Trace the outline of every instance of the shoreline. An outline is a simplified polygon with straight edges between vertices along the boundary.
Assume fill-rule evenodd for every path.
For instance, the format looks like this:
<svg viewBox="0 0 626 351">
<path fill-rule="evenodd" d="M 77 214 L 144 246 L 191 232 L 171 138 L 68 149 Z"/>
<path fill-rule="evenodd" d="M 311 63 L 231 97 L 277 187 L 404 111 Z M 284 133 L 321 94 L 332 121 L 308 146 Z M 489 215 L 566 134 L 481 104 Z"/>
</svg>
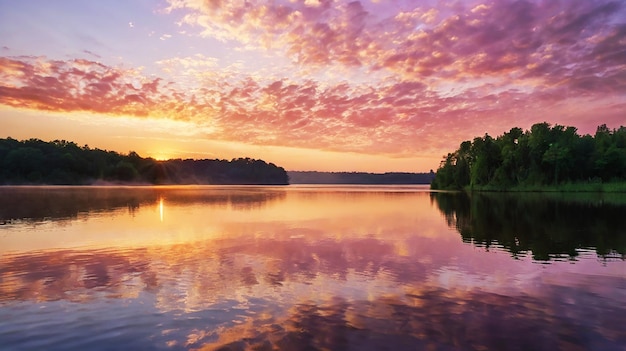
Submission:
<svg viewBox="0 0 626 351">
<path fill-rule="evenodd" d="M 622 181 L 617 182 L 597 183 L 565 183 L 557 185 L 520 185 L 505 187 L 489 185 L 481 186 L 466 186 L 461 189 L 430 189 L 435 190 L 457 191 L 470 193 L 477 192 L 506 193 L 626 193 L 626 182 Z"/>
<path fill-rule="evenodd" d="M 509 187 L 485 186 L 468 186 L 464 187 L 463 191 L 470 192 L 500 192 L 521 193 L 525 192 L 542 193 L 626 193 L 626 182 L 610 182 L 606 183 L 567 183 L 556 185 L 520 185 Z"/>
</svg>

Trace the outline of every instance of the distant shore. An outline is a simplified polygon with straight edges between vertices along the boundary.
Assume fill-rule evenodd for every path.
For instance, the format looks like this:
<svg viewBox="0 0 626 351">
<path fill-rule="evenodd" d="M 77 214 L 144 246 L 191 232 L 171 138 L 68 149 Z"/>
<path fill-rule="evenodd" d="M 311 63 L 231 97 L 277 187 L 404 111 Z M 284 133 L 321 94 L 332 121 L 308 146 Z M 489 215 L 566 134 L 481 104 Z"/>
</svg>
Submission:
<svg viewBox="0 0 626 351">
<path fill-rule="evenodd" d="M 423 184 L 427 185 L 431 183 L 435 176 L 434 172 L 424 173 L 396 172 L 377 173 L 357 172 L 330 172 L 308 171 L 287 171 L 290 184 L 336 184 L 347 185 L 351 184 L 358 185 L 391 185 L 396 184 L 400 185 L 417 184 Z"/>
</svg>

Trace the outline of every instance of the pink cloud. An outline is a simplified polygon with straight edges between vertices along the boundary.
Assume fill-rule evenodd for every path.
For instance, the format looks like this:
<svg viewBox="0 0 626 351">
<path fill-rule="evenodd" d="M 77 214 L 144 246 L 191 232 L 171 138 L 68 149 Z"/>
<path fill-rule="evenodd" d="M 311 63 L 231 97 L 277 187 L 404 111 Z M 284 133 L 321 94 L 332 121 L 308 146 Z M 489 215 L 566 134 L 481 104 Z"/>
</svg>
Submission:
<svg viewBox="0 0 626 351">
<path fill-rule="evenodd" d="M 102 114 L 174 119 L 192 122 L 200 126 L 212 125 L 215 132 L 206 138 L 235 141 L 261 145 L 272 145 L 402 156 L 429 155 L 440 156 L 457 147 L 460 141 L 489 133 L 495 135 L 508 130 L 513 126 L 529 127 L 536 122 L 559 119 L 559 123 L 578 126 L 578 122 L 589 125 L 589 117 L 601 112 L 602 122 L 614 127 L 623 122 L 620 105 L 615 103 L 622 91 L 612 97 L 613 104 L 607 104 L 606 88 L 594 93 L 594 84 L 605 85 L 601 80 L 582 80 L 565 88 L 559 85 L 526 91 L 504 88 L 498 85 L 486 84 L 467 89 L 454 95 L 445 95 L 418 81 L 392 81 L 361 85 L 343 83 L 331 85 L 312 80 L 299 82 L 283 79 L 265 83 L 251 77 L 221 85 L 217 84 L 200 89 L 184 90 L 158 77 L 146 77 L 135 71 L 112 67 L 86 60 L 59 61 L 33 57 L 0 58 L 0 105 L 38 110 L 71 112 L 84 111 Z M 583 92 L 571 97 L 573 90 Z M 569 105 L 576 104 L 575 112 Z"/>
<path fill-rule="evenodd" d="M 626 29 L 624 6 L 620 2 L 602 1 L 497 1 L 484 4 L 463 2 L 457 3 L 442 1 L 434 8 L 419 8 L 419 1 L 400 5 L 397 13 L 389 13 L 389 5 L 361 1 L 321 1 L 317 7 L 306 1 L 207 2 L 195 0 L 172 0 L 170 10 L 188 9 L 183 22 L 205 28 L 205 35 L 259 45 L 272 50 L 284 50 L 298 65 L 323 67 L 338 65 L 349 67 L 363 66 L 373 70 L 388 70 L 409 79 L 455 79 L 490 76 L 508 80 L 521 79 L 539 79 L 548 85 L 567 85 L 570 77 L 582 75 L 612 75 L 616 71 L 622 71 L 626 62 L 621 39 Z M 610 85 L 605 84 L 599 87 L 611 89 Z"/>
<path fill-rule="evenodd" d="M 161 78 L 151 79 L 138 75 L 131 70 L 124 70 L 106 66 L 100 63 L 84 60 L 57 61 L 31 57 L 26 57 L 18 59 L 0 58 L 0 76 L 3 82 L 10 82 L 0 86 L 0 103 L 13 107 L 67 112 L 72 111 L 85 111 L 110 114 L 125 114 L 137 116 L 146 116 L 153 113 L 158 113 L 160 104 L 167 101 L 173 102 L 169 91 L 161 85 Z M 176 101 L 179 105 L 185 101 Z"/>
</svg>

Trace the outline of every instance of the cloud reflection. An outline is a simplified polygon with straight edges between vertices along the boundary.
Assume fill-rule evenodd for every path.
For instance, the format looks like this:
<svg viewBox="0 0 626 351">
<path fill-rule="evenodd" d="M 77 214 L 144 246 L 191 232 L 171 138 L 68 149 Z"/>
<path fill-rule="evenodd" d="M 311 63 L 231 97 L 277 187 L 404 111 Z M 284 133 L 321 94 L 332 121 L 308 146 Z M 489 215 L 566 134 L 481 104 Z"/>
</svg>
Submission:
<svg viewBox="0 0 626 351">
<path fill-rule="evenodd" d="M 173 345 L 209 350 L 304 349 L 345 349 L 376 350 L 387 347 L 399 350 L 438 347 L 466 350 L 482 349 L 549 350 L 578 345 L 586 349 L 609 349 L 626 341 L 619 328 L 623 311 L 615 307 L 621 297 L 619 291 L 596 290 L 603 298 L 597 301 L 587 285 L 618 286 L 623 283 L 623 278 L 606 276 L 572 285 L 547 284 L 537 293 L 507 295 L 480 285 L 469 288 L 458 286 L 442 287 L 431 276 L 454 261 L 439 260 L 435 265 L 419 263 L 416 256 L 406 260 L 394 253 L 393 246 L 379 239 L 367 239 L 309 242 L 302 240 L 266 240 L 247 242 L 225 239 L 220 241 L 146 249 L 107 251 L 54 251 L 2 257 L 0 264 L 0 303 L 4 304 L 14 301 L 50 301 L 62 299 L 85 304 L 99 298 L 134 299 L 145 293 L 155 296 L 155 308 L 162 313 L 180 312 L 191 315 L 204 315 L 226 301 L 237 302 L 223 312 L 227 318 L 217 330 L 215 325 L 205 330 L 201 324 L 187 331 L 186 340 L 176 340 Z M 550 333 L 544 326 L 550 324 Z"/>
<path fill-rule="evenodd" d="M 626 339 L 619 331 L 620 314 L 607 303 L 602 304 L 591 318 L 584 309 L 575 310 L 565 318 L 563 308 L 569 309 L 572 305 L 558 300 L 555 295 L 547 300 L 530 297 L 513 297 L 475 291 L 470 292 L 429 289 L 416 294 L 382 297 L 367 301 L 353 301 L 341 298 L 332 298 L 321 303 L 305 302 L 293 306 L 285 318 L 276 318 L 269 314 L 263 314 L 264 318 L 248 318 L 246 322 L 221 331 L 216 341 L 206 343 L 199 350 L 305 350 L 414 350 L 418 349 L 455 350 L 504 350 L 607 349 L 614 349 Z M 550 292 L 560 294 L 584 304 L 586 299 L 571 288 Z M 604 328 L 599 330 L 592 325 L 599 321 Z M 581 325 L 573 320 L 582 320 Z"/>
</svg>

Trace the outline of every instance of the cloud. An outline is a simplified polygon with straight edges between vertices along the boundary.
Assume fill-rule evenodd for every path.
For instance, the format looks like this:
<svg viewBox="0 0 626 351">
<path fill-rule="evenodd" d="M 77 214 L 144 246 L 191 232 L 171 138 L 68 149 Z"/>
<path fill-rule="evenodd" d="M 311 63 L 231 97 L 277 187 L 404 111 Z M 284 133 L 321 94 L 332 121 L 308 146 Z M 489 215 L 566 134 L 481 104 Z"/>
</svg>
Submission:
<svg viewBox="0 0 626 351">
<path fill-rule="evenodd" d="M 44 58 L 25 57 L 18 59 L 0 58 L 0 73 L 3 83 L 0 87 L 0 103 L 14 107 L 53 111 L 86 111 L 109 114 L 125 114 L 139 116 L 158 113 L 160 104 L 172 105 L 174 100 L 169 96 L 171 92 L 161 85 L 161 79 L 144 77 L 134 70 L 114 68 L 90 60 L 78 59 L 66 61 L 48 60 Z"/>
<path fill-rule="evenodd" d="M 406 16 L 396 19 L 394 38 L 407 37 L 406 41 L 399 38 L 398 44 L 378 56 L 383 58 L 375 67 L 381 69 L 388 69 L 410 77 L 433 77 L 456 80 L 491 76 L 508 81 L 531 79 L 538 80 L 547 85 L 568 85 L 570 77 L 601 74 L 623 66 L 625 61 L 612 61 L 608 64 L 599 64 L 592 52 L 605 49 L 599 44 L 619 33 L 624 24 L 615 22 L 624 11 L 620 4 L 609 2 L 575 2 L 569 6 L 553 1 L 538 3 L 526 1 L 499 1 L 487 6 L 478 6 L 469 11 L 465 9 L 444 18 L 436 24 L 416 31 L 412 29 L 421 26 L 417 16 Z M 616 47 L 609 45 L 605 48 L 610 53 L 615 53 Z"/>
<path fill-rule="evenodd" d="M 337 61 L 350 65 L 360 65 L 360 57 L 372 51 L 366 47 L 373 42 L 363 30 L 367 28 L 368 13 L 359 1 L 335 4 L 327 0 L 314 1 L 278 2 L 261 1 L 253 2 L 233 2 L 185 0 L 171 0 L 169 12 L 179 9 L 192 10 L 184 15 L 180 23 L 203 27 L 202 35 L 225 41 L 234 40 L 245 44 L 275 50 L 285 50 L 297 62 L 317 65 Z M 364 52 L 355 55 L 359 50 Z"/>
<path fill-rule="evenodd" d="M 217 66 L 218 60 L 217 58 L 210 57 L 200 54 L 196 54 L 188 57 L 176 57 L 168 59 L 162 60 L 155 62 L 159 65 L 168 66 L 181 66 L 184 68 L 213 68 Z"/>
<path fill-rule="evenodd" d="M 433 83 L 441 79 L 459 79 L 492 76 L 502 79 L 538 79 L 549 85 L 567 84 L 570 76 L 611 74 L 622 70 L 626 60 L 620 40 L 625 30 L 625 8 L 620 2 L 604 1 L 584 1 L 564 2 L 555 0 L 541 1 L 497 1 L 486 3 L 457 3 L 442 1 L 437 7 L 423 8 L 416 3 L 389 14 L 389 5 L 360 1 L 273 1 L 233 2 L 186 0 L 170 0 L 169 12 L 186 9 L 181 23 L 202 27 L 203 35 L 226 41 L 235 41 L 265 49 L 282 51 L 300 66 L 331 67 L 335 65 L 350 67 L 366 67 L 371 70 L 385 70 L 409 79 L 430 79 Z"/>
<path fill-rule="evenodd" d="M 99 59 L 103 58 L 99 55 L 89 50 L 83 50 L 83 53 L 87 54 L 98 59 Z"/>
<path fill-rule="evenodd" d="M 559 119 L 559 123 L 576 125 L 582 132 L 592 132 L 596 125 L 590 125 L 589 116 L 601 111 L 605 123 L 613 127 L 623 122 L 618 102 L 623 96 L 624 73 L 612 72 L 613 82 L 606 82 L 607 77 L 582 76 L 569 78 L 569 85 L 536 86 L 531 89 L 520 89 L 496 82 L 475 82 L 452 93 L 439 91 L 419 80 L 391 80 L 366 84 L 343 83 L 331 84 L 311 79 L 295 81 L 287 78 L 271 80 L 241 74 L 238 79 L 225 80 L 215 59 L 200 55 L 190 57 L 174 58 L 157 62 L 162 68 L 185 72 L 194 81 L 187 87 L 182 80 L 174 82 L 162 77 L 144 75 L 140 71 L 109 66 L 93 61 L 81 59 L 62 61 L 38 57 L 0 58 L 0 105 L 38 110 L 70 112 L 84 111 L 114 116 L 119 115 L 187 121 L 213 132 L 203 136 L 215 140 L 237 141 L 257 145 L 290 146 L 294 147 L 398 156 L 433 155 L 437 157 L 456 147 L 460 141 L 489 132 L 493 135 L 509 130 L 512 125 L 528 128 L 531 124 L 548 119 Z M 609 83 L 616 89 L 614 94 L 606 94 Z"/>
</svg>

